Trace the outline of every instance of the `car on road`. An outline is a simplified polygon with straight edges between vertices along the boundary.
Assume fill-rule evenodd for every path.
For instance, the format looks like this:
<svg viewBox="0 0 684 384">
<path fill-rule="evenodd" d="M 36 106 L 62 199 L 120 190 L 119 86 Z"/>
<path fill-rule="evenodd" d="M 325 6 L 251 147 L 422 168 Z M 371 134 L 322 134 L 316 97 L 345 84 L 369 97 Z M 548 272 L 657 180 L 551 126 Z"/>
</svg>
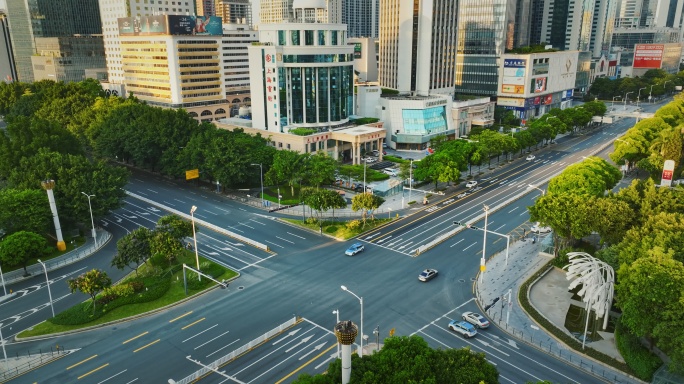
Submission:
<svg viewBox="0 0 684 384">
<path fill-rule="evenodd" d="M 466 188 L 470 188 L 475 187 L 478 183 L 477 181 L 473 180 L 466 182 Z"/>
<path fill-rule="evenodd" d="M 363 244 L 359 243 L 355 243 L 346 250 L 345 253 L 346 256 L 354 256 L 359 253 L 364 251 L 365 250 L 365 246 Z"/>
<path fill-rule="evenodd" d="M 458 200 L 459 199 L 463 198 L 467 196 L 467 192 L 464 192 L 458 195 L 457 196 Z"/>
<path fill-rule="evenodd" d="M 387 168 L 383 170 L 384 173 L 394 177 L 398 176 L 397 175 L 397 171 L 394 169 Z"/>
<path fill-rule="evenodd" d="M 426 282 L 432 279 L 437 276 L 438 272 L 437 270 L 433 269 L 424 269 L 426 270 L 422 271 L 418 278 L 421 282 Z"/>
<path fill-rule="evenodd" d="M 527 156 L 526 159 L 527 161 L 531 161 L 535 159 L 536 158 L 535 155 L 531 154 Z"/>
<path fill-rule="evenodd" d="M 471 324 L 465 321 L 457 320 L 452 320 L 447 327 L 451 330 L 462 335 L 465 339 L 473 337 L 477 334 L 475 327 Z"/>
<path fill-rule="evenodd" d="M 462 314 L 462 319 L 480 329 L 488 328 L 490 324 L 486 318 L 480 314 L 468 311 Z"/>
<path fill-rule="evenodd" d="M 551 232 L 551 228 L 546 226 L 541 226 L 539 221 L 537 223 L 533 225 L 530 229 L 531 232 L 539 234 L 543 233 L 547 233 Z"/>
</svg>

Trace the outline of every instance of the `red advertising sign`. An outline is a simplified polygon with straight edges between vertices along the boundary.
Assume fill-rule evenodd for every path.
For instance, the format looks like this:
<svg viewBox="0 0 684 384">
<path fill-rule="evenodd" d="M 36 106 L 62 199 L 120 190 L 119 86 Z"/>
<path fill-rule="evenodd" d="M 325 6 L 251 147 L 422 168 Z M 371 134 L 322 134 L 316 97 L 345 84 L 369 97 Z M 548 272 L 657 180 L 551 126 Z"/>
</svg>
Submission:
<svg viewBox="0 0 684 384">
<path fill-rule="evenodd" d="M 551 94 L 540 97 L 542 98 L 542 105 L 548 105 L 552 104 L 552 101 L 553 99 Z"/>
<path fill-rule="evenodd" d="M 671 187 L 675 163 L 673 160 L 666 160 L 664 163 L 663 170 L 661 178 L 661 187 Z"/>
<path fill-rule="evenodd" d="M 633 67 L 636 68 L 661 68 L 662 58 L 663 58 L 664 46 L 663 44 L 635 44 Z"/>
</svg>

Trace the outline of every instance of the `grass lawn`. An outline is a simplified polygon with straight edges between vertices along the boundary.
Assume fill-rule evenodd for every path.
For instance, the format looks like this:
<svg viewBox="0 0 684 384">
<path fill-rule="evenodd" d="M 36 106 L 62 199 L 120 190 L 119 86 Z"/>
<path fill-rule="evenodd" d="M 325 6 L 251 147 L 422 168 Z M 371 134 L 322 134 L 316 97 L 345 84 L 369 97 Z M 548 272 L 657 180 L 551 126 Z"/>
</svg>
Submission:
<svg viewBox="0 0 684 384">
<path fill-rule="evenodd" d="M 353 229 L 349 229 L 346 225 L 347 222 L 341 221 L 323 221 L 323 232 L 326 234 L 342 240 L 347 240 L 355 237 L 363 233 L 386 223 L 393 219 L 382 218 L 377 218 L 374 220 L 367 219 L 366 226 Z M 283 220 L 296 225 L 304 227 L 319 233 L 320 227 L 318 223 L 306 223 L 302 220 L 283 218 Z"/>
<path fill-rule="evenodd" d="M 110 311 L 95 320 L 86 323 L 75 325 L 61 325 L 55 324 L 49 321 L 45 321 L 28 330 L 21 332 L 18 336 L 18 338 L 45 335 L 75 330 L 107 323 L 146 313 L 180 301 L 194 294 L 214 287 L 215 283 L 211 283 L 204 288 L 196 290 L 188 289 L 188 296 L 185 295 L 182 267 L 179 271 L 169 276 L 171 282 L 170 287 L 165 294 L 157 299 L 147 302 L 137 303 L 121 306 Z M 222 267 L 225 271 L 223 274 L 217 277 L 216 280 L 229 280 L 238 275 L 237 272 Z M 79 310 L 92 310 L 91 300 L 88 300 L 64 311 Z M 180 261 L 181 265 L 184 261 L 187 265 L 195 265 L 194 253 L 187 251 Z M 125 278 L 123 282 L 129 281 L 136 278 L 136 274 L 133 272 Z M 216 264 L 208 260 L 200 257 L 200 265 L 206 262 Z M 145 273 L 145 266 L 139 267 L 139 274 Z"/>
<path fill-rule="evenodd" d="M 293 205 L 299 203 L 299 196 L 300 190 L 299 186 L 294 186 L 294 195 L 292 194 L 292 190 L 290 186 L 280 186 L 280 194 L 282 197 L 280 201 L 280 205 Z M 278 204 L 278 188 L 276 187 L 264 188 L 264 199 Z"/>
</svg>

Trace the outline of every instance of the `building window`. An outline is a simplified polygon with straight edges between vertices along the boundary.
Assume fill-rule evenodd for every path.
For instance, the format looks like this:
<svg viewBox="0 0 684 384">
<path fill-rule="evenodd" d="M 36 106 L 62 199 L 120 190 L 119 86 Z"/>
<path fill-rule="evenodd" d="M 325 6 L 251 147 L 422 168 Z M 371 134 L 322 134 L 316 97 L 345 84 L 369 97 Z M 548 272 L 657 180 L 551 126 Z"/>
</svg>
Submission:
<svg viewBox="0 0 684 384">
<path fill-rule="evenodd" d="M 286 31 L 279 30 L 278 33 L 278 44 L 281 46 L 283 46 L 287 45 L 286 35 Z"/>
<path fill-rule="evenodd" d="M 319 46 L 323 46 L 326 45 L 326 34 L 324 30 L 319 30 L 318 33 L 318 44 Z"/>
<path fill-rule="evenodd" d="M 291 41 L 292 45 L 299 46 L 300 44 L 300 31 L 296 30 L 292 30 L 294 31 L 290 31 L 291 35 Z"/>
<path fill-rule="evenodd" d="M 337 40 L 338 35 L 338 31 L 331 31 L 331 45 L 338 45 L 338 38 Z"/>
<path fill-rule="evenodd" d="M 319 122 L 328 122 L 328 97 L 329 85 L 328 68 L 318 68 L 318 114 Z"/>
<path fill-rule="evenodd" d="M 314 44 L 314 31 L 310 30 L 306 30 L 305 33 L 305 45 L 309 46 L 313 46 Z"/>
</svg>

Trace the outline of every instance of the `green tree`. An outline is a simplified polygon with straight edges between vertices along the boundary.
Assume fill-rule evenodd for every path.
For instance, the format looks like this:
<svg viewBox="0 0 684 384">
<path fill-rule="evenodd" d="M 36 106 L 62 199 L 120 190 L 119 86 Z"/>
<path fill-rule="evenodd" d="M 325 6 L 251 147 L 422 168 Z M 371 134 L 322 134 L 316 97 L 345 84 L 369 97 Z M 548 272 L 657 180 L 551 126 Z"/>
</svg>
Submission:
<svg viewBox="0 0 684 384">
<path fill-rule="evenodd" d="M 649 216 L 642 225 L 634 227 L 627 231 L 622 241 L 617 247 L 619 251 L 619 260 L 620 264 L 632 264 L 635 260 L 649 256 L 650 251 L 657 247 L 663 249 L 666 253 L 673 252 L 675 261 L 684 262 L 684 214 L 678 213 L 661 212 L 653 216 Z"/>
<path fill-rule="evenodd" d="M 300 183 L 304 172 L 304 157 L 295 151 L 285 150 L 281 150 L 274 155 L 272 167 L 266 173 L 265 177 L 270 183 L 277 184 L 284 182 L 291 187 L 291 192 L 294 196 L 294 186 Z"/>
<path fill-rule="evenodd" d="M 26 277 L 28 274 L 26 268 L 28 261 L 34 258 L 38 258 L 46 252 L 46 240 L 41 236 L 33 232 L 19 231 L 5 237 L 0 244 L 0 261 L 4 264 L 12 266 L 22 266 Z"/>
<path fill-rule="evenodd" d="M 589 157 L 578 163 L 566 167 L 564 171 L 549 182 L 548 190 L 550 194 L 566 193 L 581 194 L 585 194 L 595 196 L 603 196 L 607 190 L 611 189 L 621 180 L 622 176 L 621 172 L 616 168 L 602 159 L 597 157 Z"/>
<path fill-rule="evenodd" d="M 36 190 L 21 190 L 9 188 L 0 189 L 0 226 L 4 230 L 6 234 L 11 234 L 20 231 L 25 231 L 43 234 L 48 231 L 52 222 L 52 216 L 46 192 Z"/>
<path fill-rule="evenodd" d="M 559 237 L 565 239 L 570 245 L 574 244 L 576 239 L 580 239 L 590 234 L 593 229 L 593 224 L 590 220 L 591 216 L 591 211 L 595 205 L 595 197 L 589 197 L 568 193 L 554 194 L 549 193 L 537 199 L 534 205 L 529 207 L 530 217 L 532 221 L 538 221 L 545 225 L 550 226 L 554 231 L 556 250 L 560 247 Z"/>
<path fill-rule="evenodd" d="M 113 257 L 111 265 L 121 270 L 127 267 L 133 269 L 137 273 L 139 266 L 147 261 L 151 254 L 150 244 L 150 240 L 152 236 L 152 231 L 145 227 L 141 227 L 134 230 L 122 238 L 117 243 L 117 254 Z"/>
<path fill-rule="evenodd" d="M 169 261 L 169 266 L 183 251 L 183 239 L 192 236 L 192 223 L 185 220 L 175 215 L 168 215 L 160 218 L 149 239 L 150 247 L 150 251 L 152 255 L 161 255 Z M 196 226 L 196 231 L 199 229 Z"/>
<path fill-rule="evenodd" d="M 71 292 L 79 291 L 90 296 L 93 304 L 93 314 L 95 313 L 96 305 L 95 299 L 98 293 L 112 286 L 112 281 L 104 271 L 97 269 L 93 269 L 87 272 L 86 272 L 75 278 L 67 280 L 67 283 Z"/>
<path fill-rule="evenodd" d="M 302 191 L 303 203 L 307 205 L 319 213 L 319 221 L 322 221 L 322 214 L 328 210 L 337 208 L 339 209 L 347 206 L 345 199 L 336 191 L 327 189 L 321 189 L 305 188 L 307 189 Z"/>
<path fill-rule="evenodd" d="M 656 216 L 661 213 L 677 213 L 684 214 L 684 201 L 681 197 L 681 192 L 677 190 L 673 190 L 666 188 L 657 188 L 650 178 L 645 180 L 634 180 L 629 187 L 621 189 L 614 197 L 628 204 L 631 210 L 635 213 L 633 226 L 637 227 L 642 225 L 651 217 Z"/>
<path fill-rule="evenodd" d="M 612 196 L 598 198 L 594 200 L 596 204 L 594 209 L 588 209 L 592 215 L 593 228 L 599 235 L 602 242 L 609 244 L 617 244 L 623 239 L 627 231 L 631 228 L 634 223 L 635 213 L 627 203 Z"/>
<path fill-rule="evenodd" d="M 604 102 L 600 101 L 590 101 L 583 104 L 582 107 L 589 112 L 593 116 L 604 116 L 607 110 L 607 108 Z"/>
<path fill-rule="evenodd" d="M 305 174 L 304 178 L 306 183 L 317 188 L 325 184 L 332 184 L 335 179 L 335 171 L 337 168 L 338 164 L 336 160 L 322 152 L 319 152 L 313 155 L 306 156 L 304 160 L 305 168 Z"/>
<path fill-rule="evenodd" d="M 156 226 L 155 231 L 161 231 L 169 234 L 173 238 L 181 242 L 185 238 L 193 236 L 193 228 L 191 222 L 176 215 L 166 215 L 159 219 Z M 197 226 L 194 231 L 199 232 L 199 228 Z"/>
<path fill-rule="evenodd" d="M 362 219 L 365 227 L 367 215 L 370 214 L 371 220 L 374 220 L 374 211 L 385 201 L 382 197 L 375 195 L 371 193 L 366 192 L 358 194 L 352 198 L 352 210 L 355 212 L 362 210 Z"/>
<path fill-rule="evenodd" d="M 0 115 L 7 115 L 11 110 L 14 105 L 29 87 L 29 83 L 13 82 L 0 82 Z"/>
</svg>

